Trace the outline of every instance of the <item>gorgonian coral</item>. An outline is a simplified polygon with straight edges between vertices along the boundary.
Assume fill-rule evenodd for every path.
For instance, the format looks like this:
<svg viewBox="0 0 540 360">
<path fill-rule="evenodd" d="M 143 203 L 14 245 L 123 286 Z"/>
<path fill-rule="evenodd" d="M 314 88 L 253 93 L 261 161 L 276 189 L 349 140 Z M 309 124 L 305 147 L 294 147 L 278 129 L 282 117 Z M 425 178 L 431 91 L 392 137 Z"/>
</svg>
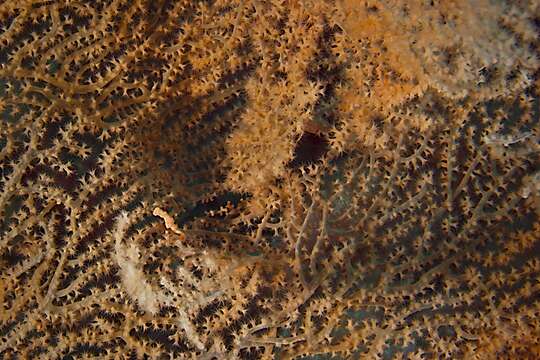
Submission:
<svg viewBox="0 0 540 360">
<path fill-rule="evenodd" d="M 468 0 L 443 1 L 255 0 L 176 1 L 113 0 L 109 1 L 4 1 L 0 5 L 0 234 L 0 358 L 195 358 L 199 359 L 318 358 L 509 358 L 539 358 L 540 310 L 539 76 L 538 1 Z"/>
</svg>

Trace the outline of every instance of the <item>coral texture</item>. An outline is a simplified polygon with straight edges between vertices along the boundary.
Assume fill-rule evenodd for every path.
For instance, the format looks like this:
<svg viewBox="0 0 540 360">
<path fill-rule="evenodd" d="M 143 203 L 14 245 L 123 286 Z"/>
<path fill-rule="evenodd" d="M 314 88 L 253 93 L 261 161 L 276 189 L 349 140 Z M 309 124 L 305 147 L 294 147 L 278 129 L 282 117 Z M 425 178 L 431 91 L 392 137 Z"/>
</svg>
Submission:
<svg viewBox="0 0 540 360">
<path fill-rule="evenodd" d="M 540 3 L 536 0 L 105 0 L 0 0 L 0 343 L 0 359 L 114 358 L 137 359 L 539 359 L 540 351 Z"/>
</svg>

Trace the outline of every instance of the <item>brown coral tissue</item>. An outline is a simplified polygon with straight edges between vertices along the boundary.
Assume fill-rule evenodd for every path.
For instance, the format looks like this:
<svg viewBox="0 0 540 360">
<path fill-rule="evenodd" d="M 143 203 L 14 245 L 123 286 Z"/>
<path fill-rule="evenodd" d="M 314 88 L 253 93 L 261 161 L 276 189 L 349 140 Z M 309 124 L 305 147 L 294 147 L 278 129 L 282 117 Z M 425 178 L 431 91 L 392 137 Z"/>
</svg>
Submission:
<svg viewBox="0 0 540 360">
<path fill-rule="evenodd" d="M 0 359 L 333 359 L 540 359 L 540 0 L 0 0 Z"/>
</svg>

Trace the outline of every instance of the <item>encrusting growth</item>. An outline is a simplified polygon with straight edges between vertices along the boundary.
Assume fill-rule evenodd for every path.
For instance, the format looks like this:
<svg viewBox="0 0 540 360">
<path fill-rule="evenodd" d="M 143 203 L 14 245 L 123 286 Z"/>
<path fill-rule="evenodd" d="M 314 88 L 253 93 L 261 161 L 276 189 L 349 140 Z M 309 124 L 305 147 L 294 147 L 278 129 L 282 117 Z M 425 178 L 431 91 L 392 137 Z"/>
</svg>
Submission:
<svg viewBox="0 0 540 360">
<path fill-rule="evenodd" d="M 118 218 L 114 232 L 115 244 L 115 259 L 120 270 L 120 278 L 123 286 L 130 297 L 137 302 L 140 307 L 151 314 L 155 314 L 158 310 L 159 302 L 158 296 L 152 288 L 145 280 L 144 273 L 140 267 L 139 262 L 139 251 L 134 244 L 128 245 L 123 245 L 123 239 L 128 223 L 128 219 L 127 214 L 123 213 Z"/>
<path fill-rule="evenodd" d="M 535 0 L 370 1 L 336 0 L 196 0 L 22 1 L 0 2 L 0 326 L 0 358 L 208 359 L 540 359 L 540 41 L 540 3 Z"/>
</svg>

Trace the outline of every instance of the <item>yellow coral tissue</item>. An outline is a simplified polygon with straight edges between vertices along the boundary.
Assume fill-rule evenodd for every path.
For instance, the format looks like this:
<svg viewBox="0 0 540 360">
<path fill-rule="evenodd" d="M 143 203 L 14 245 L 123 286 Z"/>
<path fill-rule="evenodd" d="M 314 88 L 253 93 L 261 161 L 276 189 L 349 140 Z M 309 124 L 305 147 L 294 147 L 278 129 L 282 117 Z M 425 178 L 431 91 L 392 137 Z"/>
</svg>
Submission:
<svg viewBox="0 0 540 360">
<path fill-rule="evenodd" d="M 0 0 L 0 359 L 63 359 L 339 360 L 540 359 L 540 0 Z"/>
</svg>

